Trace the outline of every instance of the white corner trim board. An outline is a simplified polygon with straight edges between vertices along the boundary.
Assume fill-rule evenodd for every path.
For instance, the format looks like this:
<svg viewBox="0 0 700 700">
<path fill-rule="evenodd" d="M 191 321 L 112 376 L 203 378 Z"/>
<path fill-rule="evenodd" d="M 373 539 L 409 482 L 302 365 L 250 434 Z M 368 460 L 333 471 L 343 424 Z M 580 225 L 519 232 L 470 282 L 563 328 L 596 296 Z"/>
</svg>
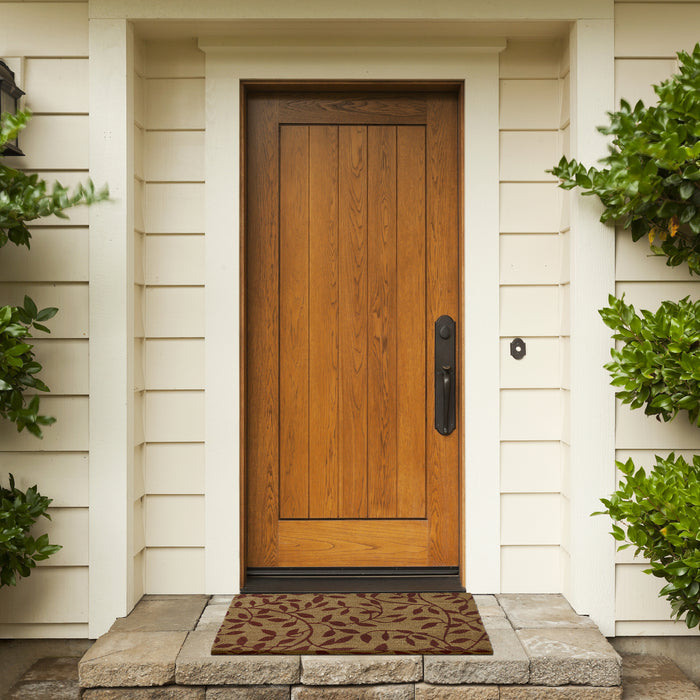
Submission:
<svg viewBox="0 0 700 700">
<path fill-rule="evenodd" d="M 463 325 L 465 356 L 465 431 L 465 564 L 467 589 L 474 593 L 498 591 L 500 583 L 499 518 L 499 358 L 498 217 L 498 146 L 499 54 L 506 42 L 497 39 L 474 46 L 442 48 L 439 52 L 429 47 L 240 47 L 222 39 L 199 42 L 206 55 L 206 281 L 206 363 L 208 370 L 206 385 L 206 591 L 212 593 L 239 591 L 239 454 L 239 408 L 234 398 L 240 396 L 239 357 L 239 245 L 240 81 L 248 79 L 305 80 L 457 80 L 465 82 L 464 142 L 464 304 Z"/>
</svg>

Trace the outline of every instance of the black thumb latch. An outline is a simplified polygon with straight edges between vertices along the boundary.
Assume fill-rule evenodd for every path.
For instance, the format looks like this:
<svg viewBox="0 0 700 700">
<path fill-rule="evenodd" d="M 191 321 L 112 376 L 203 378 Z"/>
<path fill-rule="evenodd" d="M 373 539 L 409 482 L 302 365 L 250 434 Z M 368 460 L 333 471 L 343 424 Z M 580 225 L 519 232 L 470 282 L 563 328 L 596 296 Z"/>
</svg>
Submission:
<svg viewBox="0 0 700 700">
<path fill-rule="evenodd" d="M 514 359 L 519 360 L 525 357 L 526 353 L 526 345 L 524 341 L 520 338 L 514 338 L 510 344 L 510 354 Z"/>
</svg>

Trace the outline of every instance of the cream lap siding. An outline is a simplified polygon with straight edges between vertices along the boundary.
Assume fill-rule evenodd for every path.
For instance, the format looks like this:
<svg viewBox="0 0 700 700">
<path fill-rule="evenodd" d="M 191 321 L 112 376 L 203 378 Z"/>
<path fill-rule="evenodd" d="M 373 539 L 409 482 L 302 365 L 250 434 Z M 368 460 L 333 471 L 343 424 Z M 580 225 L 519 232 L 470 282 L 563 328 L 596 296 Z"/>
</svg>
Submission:
<svg viewBox="0 0 700 700">
<path fill-rule="evenodd" d="M 560 111 L 562 84 L 560 73 L 562 44 L 554 40 L 510 41 L 500 60 L 500 223 L 501 477 L 501 592 L 561 592 L 561 446 L 562 427 L 561 356 L 561 195 L 554 178 L 545 171 L 561 158 Z M 527 345 L 527 355 L 520 361 L 509 355 L 512 338 L 521 337 Z"/>
<path fill-rule="evenodd" d="M 51 335 L 37 333 L 35 348 L 38 360 L 45 366 L 41 376 L 51 389 L 51 394 L 42 395 L 41 412 L 57 417 L 57 423 L 45 429 L 41 441 L 5 422 L 0 423 L 0 478 L 5 485 L 10 471 L 22 489 L 37 483 L 40 492 L 54 500 L 49 511 L 53 521 L 42 519 L 35 527 L 35 534 L 49 533 L 51 540 L 64 548 L 44 562 L 16 587 L 2 589 L 0 596 L 0 638 L 78 638 L 87 636 L 88 608 L 88 294 L 88 215 L 85 209 L 73 211 L 69 220 L 53 217 L 36 222 L 32 229 L 32 251 L 8 245 L 0 251 L 0 304 L 20 303 L 26 292 L 41 306 L 57 306 L 61 311 L 49 323 Z M 71 186 L 87 177 L 88 75 L 87 3 L 37 3 L 9 2 L 2 5 L 3 43 L 0 54 L 16 70 L 18 81 L 27 94 L 24 103 L 35 115 L 20 139 L 26 157 L 9 159 L 19 168 Z"/>
<path fill-rule="evenodd" d="M 204 57 L 193 42 L 150 42 L 145 42 L 143 96 L 145 120 L 142 134 L 143 192 L 143 307 L 144 341 L 143 365 L 144 387 L 143 502 L 144 532 L 143 568 L 145 593 L 162 594 L 200 593 L 204 591 L 204 140 Z"/>
<path fill-rule="evenodd" d="M 622 97 L 633 105 L 640 98 L 647 106 L 657 100 L 650 84 L 660 82 L 676 71 L 676 51 L 691 50 L 698 39 L 697 28 L 700 24 L 700 2 L 676 3 L 618 3 L 615 7 L 615 88 L 617 104 Z M 638 309 L 645 308 L 655 310 L 663 299 L 677 300 L 687 295 L 694 299 L 700 299 L 700 286 L 695 278 L 690 277 L 686 269 L 666 267 L 664 259 L 651 256 L 645 241 L 633 243 L 627 231 L 617 230 L 616 235 L 616 294 L 621 294 Z M 665 599 L 657 597 L 663 581 L 642 573 L 646 562 L 634 558 L 632 550 L 625 550 L 616 556 L 616 635 L 699 635 L 699 630 L 688 631 L 684 624 L 670 621 L 670 607 Z M 622 462 L 631 457 L 637 466 L 650 467 L 655 463 L 654 454 L 666 456 L 671 450 L 691 458 L 694 453 L 700 453 L 700 429 L 690 425 L 683 414 L 669 424 L 661 423 L 619 404 L 616 411 L 616 458 Z"/>
</svg>

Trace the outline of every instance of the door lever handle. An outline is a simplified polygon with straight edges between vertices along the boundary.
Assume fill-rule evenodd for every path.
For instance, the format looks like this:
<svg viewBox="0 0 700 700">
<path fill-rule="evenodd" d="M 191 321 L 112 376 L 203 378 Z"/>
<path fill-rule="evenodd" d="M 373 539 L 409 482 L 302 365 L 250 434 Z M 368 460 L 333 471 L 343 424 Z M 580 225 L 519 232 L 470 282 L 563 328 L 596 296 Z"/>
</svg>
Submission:
<svg viewBox="0 0 700 700">
<path fill-rule="evenodd" d="M 442 435 L 447 436 L 456 429 L 456 350 L 455 346 L 456 338 L 455 321 L 449 315 L 443 315 L 435 322 L 435 359 L 434 368 L 435 412 L 435 429 Z"/>
<path fill-rule="evenodd" d="M 449 427 L 449 419 L 451 400 L 452 381 L 451 376 L 452 368 L 449 366 L 442 366 L 442 373 L 443 409 L 443 428 Z"/>
</svg>

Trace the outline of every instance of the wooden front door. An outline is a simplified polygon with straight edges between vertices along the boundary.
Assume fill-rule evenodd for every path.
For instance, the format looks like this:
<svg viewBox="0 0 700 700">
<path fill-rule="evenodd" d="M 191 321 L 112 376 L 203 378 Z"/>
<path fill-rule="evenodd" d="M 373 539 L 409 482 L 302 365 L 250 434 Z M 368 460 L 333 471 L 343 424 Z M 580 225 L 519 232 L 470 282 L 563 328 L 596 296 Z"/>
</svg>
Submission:
<svg viewBox="0 0 700 700">
<path fill-rule="evenodd" d="M 444 313 L 455 319 L 460 336 L 460 171 L 459 94 L 455 91 L 382 92 L 345 89 L 318 91 L 267 87 L 248 91 L 245 114 L 245 514 L 246 563 L 248 567 L 430 567 L 459 565 L 460 533 L 460 429 L 443 436 L 435 430 L 435 321 Z M 461 360 L 458 342 L 456 368 L 458 398 Z"/>
</svg>

